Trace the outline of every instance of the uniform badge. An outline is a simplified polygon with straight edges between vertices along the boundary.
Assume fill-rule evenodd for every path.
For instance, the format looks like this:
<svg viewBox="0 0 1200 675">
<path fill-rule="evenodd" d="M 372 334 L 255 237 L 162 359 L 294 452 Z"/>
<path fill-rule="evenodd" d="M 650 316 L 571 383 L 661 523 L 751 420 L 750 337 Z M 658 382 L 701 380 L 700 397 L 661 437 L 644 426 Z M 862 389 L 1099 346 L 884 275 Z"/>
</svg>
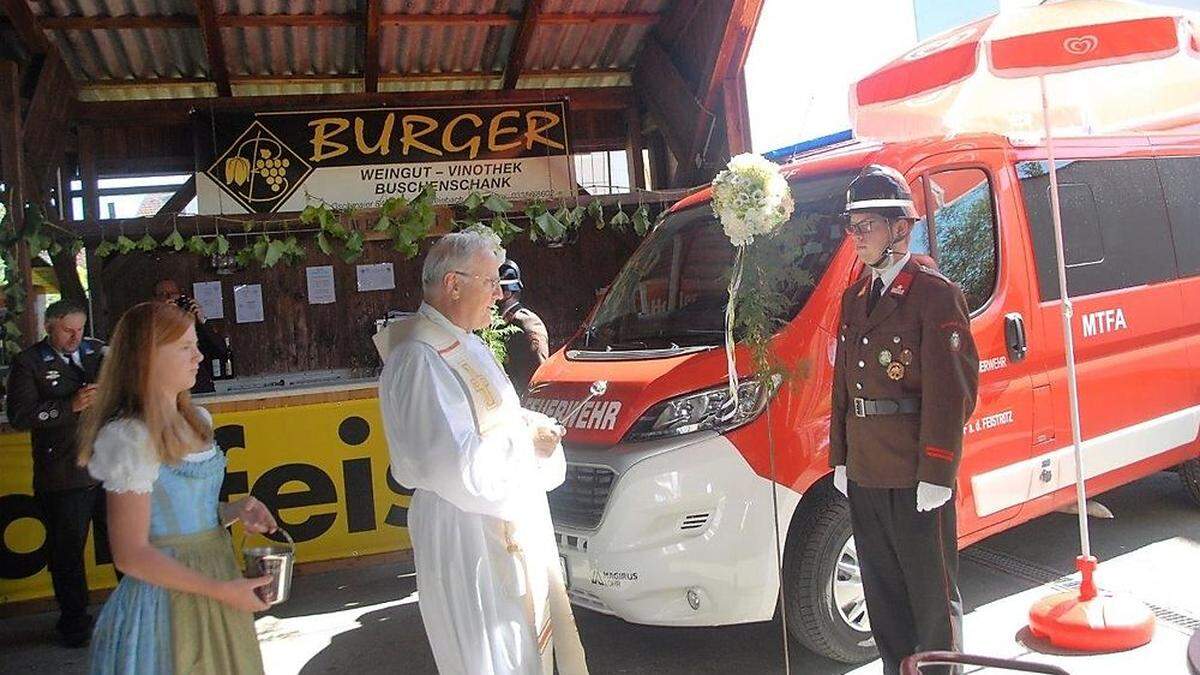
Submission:
<svg viewBox="0 0 1200 675">
<path fill-rule="evenodd" d="M 893 361 L 887 368 L 887 374 L 890 379 L 894 381 L 899 381 L 904 377 L 905 371 L 905 366 L 901 363 L 897 361 Z"/>
<path fill-rule="evenodd" d="M 881 366 L 888 366 L 893 360 L 893 356 L 890 351 L 886 349 L 880 352 L 878 359 Z"/>
<path fill-rule="evenodd" d="M 957 331 L 953 331 L 949 337 L 949 346 L 952 351 L 958 351 L 961 346 L 961 334 Z"/>
<path fill-rule="evenodd" d="M 896 344 L 900 344 L 901 340 L 902 339 L 898 336 L 894 336 L 893 339 L 893 343 Z"/>
<path fill-rule="evenodd" d="M 60 376 L 59 371 L 55 370 L 48 370 L 45 374 L 45 379 L 50 380 L 57 380 Z"/>
<path fill-rule="evenodd" d="M 910 289 L 913 278 L 913 274 L 906 272 L 901 272 L 892 283 L 889 294 L 899 297 L 904 297 Z"/>
<path fill-rule="evenodd" d="M 899 362 L 906 366 L 911 365 L 913 357 L 913 352 L 909 349 L 903 349 L 899 355 Z"/>
<path fill-rule="evenodd" d="M 38 419 L 41 421 L 45 421 L 49 419 L 49 416 L 47 412 L 43 411 L 38 413 Z"/>
</svg>

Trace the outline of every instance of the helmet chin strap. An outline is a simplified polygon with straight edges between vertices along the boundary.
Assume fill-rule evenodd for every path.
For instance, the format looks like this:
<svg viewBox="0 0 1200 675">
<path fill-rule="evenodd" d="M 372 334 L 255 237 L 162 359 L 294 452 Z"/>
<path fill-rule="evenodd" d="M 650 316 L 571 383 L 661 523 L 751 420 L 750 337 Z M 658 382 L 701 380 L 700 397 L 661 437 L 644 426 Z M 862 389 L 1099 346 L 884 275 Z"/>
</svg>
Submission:
<svg viewBox="0 0 1200 675">
<path fill-rule="evenodd" d="M 900 240 L 893 234 L 892 225 L 890 221 L 888 226 L 891 237 L 890 241 L 876 261 L 868 264 L 873 270 L 881 272 L 885 270 L 892 265 L 897 252 L 893 246 Z"/>
</svg>

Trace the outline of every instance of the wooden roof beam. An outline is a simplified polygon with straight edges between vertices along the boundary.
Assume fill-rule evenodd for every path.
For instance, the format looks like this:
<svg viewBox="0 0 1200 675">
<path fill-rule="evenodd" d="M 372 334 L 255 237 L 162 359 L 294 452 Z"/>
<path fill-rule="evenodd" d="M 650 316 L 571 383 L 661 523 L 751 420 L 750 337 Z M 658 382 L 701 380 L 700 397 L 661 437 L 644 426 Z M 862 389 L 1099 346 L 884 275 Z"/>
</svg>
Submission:
<svg viewBox="0 0 1200 675">
<path fill-rule="evenodd" d="M 697 89 L 697 96 L 710 111 L 722 100 L 724 80 L 742 69 L 746 60 L 764 0 L 734 0 L 732 4 L 719 49 L 711 65 Z"/>
<path fill-rule="evenodd" d="M 396 92 L 267 96 L 206 99 L 167 99 L 136 101 L 76 102 L 74 115 L 79 124 L 99 127 L 185 124 L 189 123 L 189 112 L 194 109 L 218 111 L 257 111 L 352 107 L 375 106 L 440 105 L 461 104 L 463 91 L 437 91 L 433 92 Z M 625 87 L 580 87 L 551 89 L 483 90 L 469 92 L 474 103 L 516 103 L 568 99 L 573 110 L 623 110 L 634 103 L 632 89 Z"/>
<path fill-rule="evenodd" d="M 26 0 L 0 0 L 0 7 L 7 18 L 9 24 L 27 51 L 35 55 L 45 54 L 49 51 L 51 46 Z"/>
<path fill-rule="evenodd" d="M 195 0 L 197 15 L 209 63 L 211 79 L 216 83 L 218 97 L 231 97 L 232 93 L 229 78 L 229 74 L 221 34 L 216 20 L 217 16 L 212 0 Z"/>
<path fill-rule="evenodd" d="M 268 110 L 291 110 L 380 106 L 436 106 L 462 103 L 462 91 L 384 91 L 377 94 L 320 94 L 223 98 L 163 98 L 153 101 L 100 101 L 76 103 L 76 118 L 79 124 L 100 127 L 188 124 L 188 114 L 192 109 L 209 110 L 216 112 L 264 112 Z M 572 110 L 623 110 L 634 104 L 634 95 L 628 86 L 602 86 L 598 88 L 579 88 L 549 89 L 518 89 L 514 91 L 486 90 L 469 92 L 474 103 L 531 103 L 569 98 Z"/>
<path fill-rule="evenodd" d="M 382 0 L 366 0 L 367 6 L 364 39 L 363 71 L 364 75 L 364 91 L 368 93 L 377 92 L 380 72 L 379 41 L 380 23 Z"/>
<path fill-rule="evenodd" d="M 170 29 L 193 29 L 197 27 L 197 18 L 191 15 L 177 14 L 175 15 L 161 15 L 141 16 L 133 15 L 111 16 L 86 16 L 42 17 L 38 19 L 38 23 L 44 30 L 112 30 L 157 28 Z"/>
<path fill-rule="evenodd" d="M 34 17 L 33 25 L 45 30 L 72 31 L 144 29 L 189 29 L 199 27 L 199 17 L 187 14 L 170 15 L 70 16 L 50 16 Z M 216 14 L 215 19 L 218 28 L 251 27 L 329 27 L 362 25 L 367 15 L 356 13 L 335 14 L 282 14 L 258 15 Z M 506 27 L 519 24 L 520 17 L 502 13 L 476 14 L 412 14 L 396 13 L 386 14 L 379 12 L 379 24 L 386 26 L 456 26 L 461 25 Z M 654 13 L 546 13 L 539 16 L 539 25 L 640 25 L 651 26 L 659 23 L 662 17 Z M 6 3 L 15 0 L 2 0 Z"/>
<path fill-rule="evenodd" d="M 78 87 L 56 49 L 52 49 L 38 63 L 36 81 L 23 126 L 24 139 L 23 146 L 28 149 L 37 148 L 36 152 L 27 152 L 27 177 L 43 197 L 54 170 L 62 164 L 68 136 L 70 108 L 62 103 L 64 99 L 73 100 L 77 97 Z M 35 193 L 27 195 L 32 199 Z"/>
<path fill-rule="evenodd" d="M 162 77 L 94 80 L 80 83 L 80 88 L 87 90 L 98 90 L 129 87 L 154 87 L 209 84 L 212 80 L 202 77 Z M 332 82 L 357 80 L 363 77 L 357 74 L 332 74 L 310 73 L 306 74 L 253 74 L 231 75 L 229 79 L 231 85 L 246 84 L 263 84 L 311 82 Z M 484 81 L 500 79 L 504 74 L 499 71 L 445 71 L 435 72 L 392 74 L 377 74 L 377 82 L 434 81 Z M 576 79 L 607 75 L 631 75 L 632 70 L 620 68 L 599 68 L 595 69 L 546 69 L 524 70 L 522 77 L 554 77 L 566 79 Z"/>
<path fill-rule="evenodd" d="M 502 89 L 507 90 L 514 89 L 520 77 L 529 48 L 540 17 L 543 0 L 526 0 L 522 16 L 505 69 Z"/>
</svg>

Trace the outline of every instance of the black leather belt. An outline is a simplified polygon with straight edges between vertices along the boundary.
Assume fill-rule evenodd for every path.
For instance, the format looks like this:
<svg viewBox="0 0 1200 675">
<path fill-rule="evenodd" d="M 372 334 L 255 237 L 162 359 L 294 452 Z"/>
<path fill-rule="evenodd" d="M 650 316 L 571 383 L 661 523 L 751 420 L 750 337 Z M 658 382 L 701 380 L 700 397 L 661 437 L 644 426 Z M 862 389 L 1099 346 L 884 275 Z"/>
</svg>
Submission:
<svg viewBox="0 0 1200 675">
<path fill-rule="evenodd" d="M 873 399 L 853 398 L 854 416 L 862 417 L 882 415 L 909 414 L 918 413 L 921 408 L 920 399 L 915 398 L 895 399 Z"/>
</svg>

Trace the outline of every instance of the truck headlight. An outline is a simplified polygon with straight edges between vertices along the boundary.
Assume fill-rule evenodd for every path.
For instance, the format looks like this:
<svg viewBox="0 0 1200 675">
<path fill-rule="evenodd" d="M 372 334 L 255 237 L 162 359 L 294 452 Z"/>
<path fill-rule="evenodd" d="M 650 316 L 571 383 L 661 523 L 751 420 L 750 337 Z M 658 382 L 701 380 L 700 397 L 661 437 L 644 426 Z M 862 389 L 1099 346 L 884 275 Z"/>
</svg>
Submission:
<svg viewBox="0 0 1200 675">
<path fill-rule="evenodd" d="M 765 382 L 756 379 L 739 382 L 737 406 L 733 405 L 728 385 L 721 386 L 667 400 L 651 407 L 635 422 L 626 436 L 626 441 L 641 441 L 688 434 L 700 431 L 713 431 L 723 433 L 747 424 L 759 416 L 778 390 L 781 378 L 775 374 Z"/>
</svg>

